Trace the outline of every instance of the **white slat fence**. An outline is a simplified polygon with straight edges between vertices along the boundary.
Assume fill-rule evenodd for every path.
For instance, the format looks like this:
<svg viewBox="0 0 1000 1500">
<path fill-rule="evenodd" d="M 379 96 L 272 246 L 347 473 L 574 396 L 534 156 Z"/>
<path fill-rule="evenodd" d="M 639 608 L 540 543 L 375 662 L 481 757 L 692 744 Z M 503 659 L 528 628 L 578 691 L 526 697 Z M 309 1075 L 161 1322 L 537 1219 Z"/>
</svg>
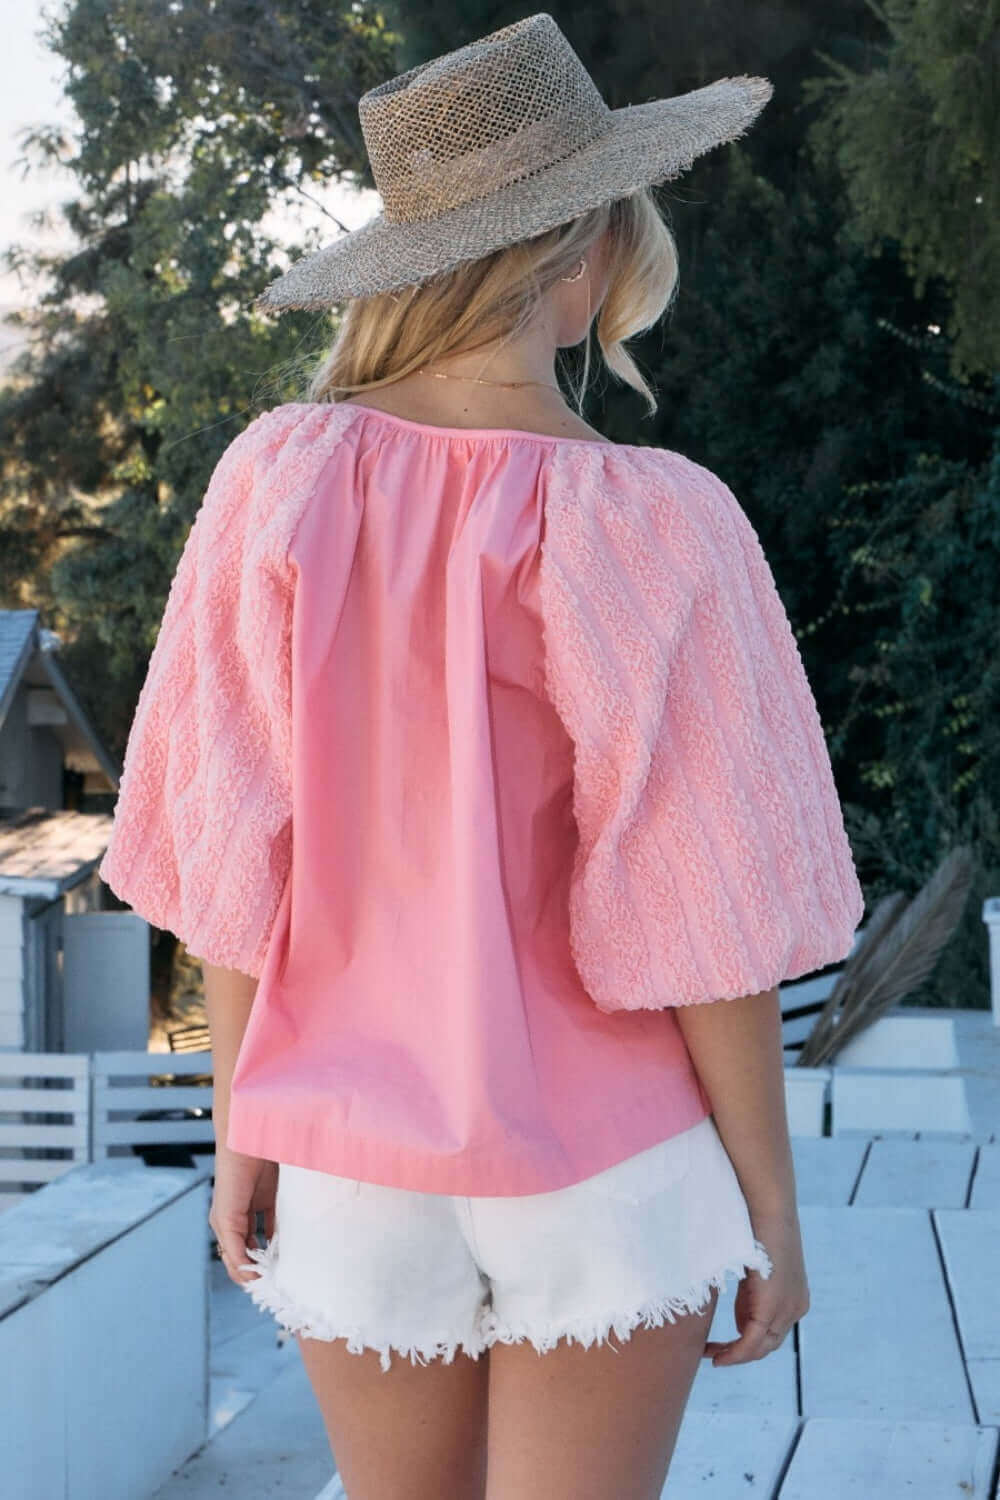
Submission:
<svg viewBox="0 0 1000 1500">
<path fill-rule="evenodd" d="M 96 1161 L 114 1155 L 131 1154 L 136 1147 L 177 1146 L 212 1143 L 214 1135 L 211 1113 L 213 1096 L 211 1051 L 189 1053 L 99 1052 L 92 1054 L 92 1159 Z M 202 1118 L 150 1119 L 141 1117 L 154 1112 L 192 1110 L 205 1111 Z M 186 1086 L 175 1083 L 176 1078 L 200 1076 L 204 1081 Z"/>
<path fill-rule="evenodd" d="M 90 1057 L 86 1054 L 12 1052 L 0 1052 L 0 1211 L 80 1163 L 90 1160 Z"/>
</svg>

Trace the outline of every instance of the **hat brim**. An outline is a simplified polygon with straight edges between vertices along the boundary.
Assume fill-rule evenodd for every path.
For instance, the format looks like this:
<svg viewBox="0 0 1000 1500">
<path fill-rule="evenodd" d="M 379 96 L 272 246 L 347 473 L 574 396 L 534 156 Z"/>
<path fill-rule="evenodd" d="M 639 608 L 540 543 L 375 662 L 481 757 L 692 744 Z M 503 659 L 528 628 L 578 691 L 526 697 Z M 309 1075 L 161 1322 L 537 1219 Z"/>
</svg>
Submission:
<svg viewBox="0 0 1000 1500">
<path fill-rule="evenodd" d="M 267 310 L 328 307 L 351 297 L 364 297 L 417 284 L 512 243 L 535 236 L 609 200 L 678 176 L 701 154 L 744 135 L 773 94 L 773 86 L 765 77 L 728 77 L 672 98 L 611 110 L 609 129 L 586 147 L 532 175 L 433 218 L 407 223 L 392 222 L 381 212 L 358 229 L 298 260 L 255 299 L 254 306 Z"/>
</svg>

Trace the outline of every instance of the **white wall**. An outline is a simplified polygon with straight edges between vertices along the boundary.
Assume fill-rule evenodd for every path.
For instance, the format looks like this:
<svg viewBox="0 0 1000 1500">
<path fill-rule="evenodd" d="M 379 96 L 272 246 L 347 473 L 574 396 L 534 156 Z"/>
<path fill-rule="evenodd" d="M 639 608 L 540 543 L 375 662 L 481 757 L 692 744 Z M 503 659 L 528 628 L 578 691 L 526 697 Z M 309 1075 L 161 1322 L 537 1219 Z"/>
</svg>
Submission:
<svg viewBox="0 0 1000 1500">
<path fill-rule="evenodd" d="M 151 1169 L 129 1163 L 116 1184 L 102 1168 L 82 1167 L 70 1174 L 101 1172 L 94 1182 L 94 1211 L 110 1215 L 106 1231 L 98 1233 L 96 1250 L 86 1253 L 94 1238 L 92 1224 L 67 1223 L 63 1255 L 72 1268 L 60 1275 L 58 1221 L 47 1234 L 37 1220 L 46 1195 L 60 1194 L 64 1178 L 0 1215 L 0 1292 L 6 1291 L 7 1310 L 0 1322 L 0 1490 L 15 1500 L 147 1500 L 206 1439 L 208 1422 L 208 1252 L 206 1232 L 211 1178 L 179 1169 Z M 187 1177 L 187 1185 L 162 1192 L 167 1173 Z M 35 1268 L 12 1264 L 27 1249 L 39 1258 Z M 33 1218 L 19 1246 L 16 1219 L 33 1213 Z M 116 1196 L 126 1211 L 113 1223 Z M 17 1277 L 26 1300 L 18 1301 Z M 168 1200 L 154 1207 L 156 1194 Z"/>
<path fill-rule="evenodd" d="M 25 1044 L 23 1008 L 24 973 L 25 958 L 23 946 L 23 903 L 19 897 L 0 894 L 0 1048 L 22 1050 Z"/>
<path fill-rule="evenodd" d="M 147 921 L 132 911 L 107 910 L 63 914 L 63 941 L 64 1051 L 78 1052 L 147 1050 L 150 1032 L 150 930 Z"/>
</svg>

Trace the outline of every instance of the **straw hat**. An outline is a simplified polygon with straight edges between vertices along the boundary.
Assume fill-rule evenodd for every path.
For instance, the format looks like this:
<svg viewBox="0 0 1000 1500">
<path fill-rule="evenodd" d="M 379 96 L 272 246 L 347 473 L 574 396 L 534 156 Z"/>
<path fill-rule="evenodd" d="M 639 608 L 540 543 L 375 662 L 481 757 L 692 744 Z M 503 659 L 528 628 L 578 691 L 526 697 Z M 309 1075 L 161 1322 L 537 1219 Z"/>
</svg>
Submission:
<svg viewBox="0 0 1000 1500">
<path fill-rule="evenodd" d="M 356 230 L 302 258 L 255 299 L 256 308 L 315 308 L 412 285 L 560 224 L 599 204 L 681 174 L 702 153 L 744 134 L 774 92 L 763 76 L 727 77 L 674 97 L 611 110 L 552 15 L 541 11 L 383 82 L 359 97 L 359 119 L 383 211 Z"/>
</svg>

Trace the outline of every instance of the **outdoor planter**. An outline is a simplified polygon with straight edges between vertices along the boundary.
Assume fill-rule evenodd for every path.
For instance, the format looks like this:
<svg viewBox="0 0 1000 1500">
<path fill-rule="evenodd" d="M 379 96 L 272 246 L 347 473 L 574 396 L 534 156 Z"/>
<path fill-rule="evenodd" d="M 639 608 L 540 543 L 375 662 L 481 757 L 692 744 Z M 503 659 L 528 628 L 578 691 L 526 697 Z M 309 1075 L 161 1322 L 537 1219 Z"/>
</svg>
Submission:
<svg viewBox="0 0 1000 1500">
<path fill-rule="evenodd" d="M 0 1397 L 0 1463 L 4 1495 L 30 1500 L 144 1500 L 205 1440 L 208 1415 L 208 1260 L 205 1228 L 209 1211 L 210 1168 L 150 1168 L 134 1158 L 78 1166 L 0 1213 L 0 1366 L 6 1373 Z"/>
</svg>

